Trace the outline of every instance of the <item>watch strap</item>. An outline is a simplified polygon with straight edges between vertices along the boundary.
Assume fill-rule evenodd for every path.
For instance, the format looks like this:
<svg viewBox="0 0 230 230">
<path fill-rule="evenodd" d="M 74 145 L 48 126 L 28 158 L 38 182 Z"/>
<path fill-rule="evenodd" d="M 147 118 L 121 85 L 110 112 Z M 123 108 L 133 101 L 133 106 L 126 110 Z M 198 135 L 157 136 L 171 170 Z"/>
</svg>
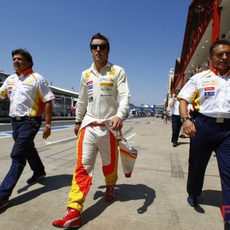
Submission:
<svg viewBox="0 0 230 230">
<path fill-rule="evenodd" d="M 46 124 L 45 127 L 49 129 L 51 129 L 51 125 L 50 124 Z"/>
<path fill-rule="evenodd" d="M 181 123 L 183 124 L 186 120 L 190 120 L 191 122 L 191 118 L 187 116 L 183 116 L 182 118 L 181 116 Z"/>
</svg>

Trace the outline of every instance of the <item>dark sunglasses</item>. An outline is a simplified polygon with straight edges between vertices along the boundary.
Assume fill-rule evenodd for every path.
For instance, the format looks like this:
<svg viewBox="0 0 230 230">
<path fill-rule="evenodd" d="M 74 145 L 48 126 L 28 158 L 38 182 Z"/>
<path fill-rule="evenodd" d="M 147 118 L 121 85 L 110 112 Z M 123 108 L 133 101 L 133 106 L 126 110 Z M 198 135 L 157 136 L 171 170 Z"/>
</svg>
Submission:
<svg viewBox="0 0 230 230">
<path fill-rule="evenodd" d="M 97 50 L 99 46 L 99 48 L 100 51 L 104 50 L 109 46 L 106 44 L 91 44 L 90 46 L 92 50 Z"/>
</svg>

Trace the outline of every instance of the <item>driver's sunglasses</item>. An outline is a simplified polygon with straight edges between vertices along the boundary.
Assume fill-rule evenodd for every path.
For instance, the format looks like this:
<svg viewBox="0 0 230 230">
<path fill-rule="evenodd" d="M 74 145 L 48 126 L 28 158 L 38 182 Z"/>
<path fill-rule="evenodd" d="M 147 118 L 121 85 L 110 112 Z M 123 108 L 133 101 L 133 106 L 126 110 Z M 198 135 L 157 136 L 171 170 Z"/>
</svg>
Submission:
<svg viewBox="0 0 230 230">
<path fill-rule="evenodd" d="M 105 49 L 109 46 L 107 44 L 91 44 L 90 46 L 92 50 L 98 50 L 98 47 L 100 51 L 106 50 Z"/>
</svg>

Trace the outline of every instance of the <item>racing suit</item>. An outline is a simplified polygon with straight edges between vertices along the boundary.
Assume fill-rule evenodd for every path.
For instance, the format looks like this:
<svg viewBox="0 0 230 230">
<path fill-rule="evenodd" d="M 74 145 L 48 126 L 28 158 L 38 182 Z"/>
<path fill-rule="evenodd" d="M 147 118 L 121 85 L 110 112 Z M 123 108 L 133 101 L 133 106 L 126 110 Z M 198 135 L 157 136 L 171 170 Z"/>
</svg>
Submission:
<svg viewBox="0 0 230 230">
<path fill-rule="evenodd" d="M 83 208 L 83 203 L 92 183 L 92 176 L 97 153 L 99 150 L 102 160 L 102 168 L 105 179 L 106 185 L 113 185 L 117 182 L 118 145 L 114 134 L 109 127 L 110 120 L 115 116 L 124 119 L 128 111 L 130 95 L 127 82 L 127 78 L 124 69 L 116 65 L 107 62 L 99 74 L 95 69 L 94 64 L 87 70 L 83 71 L 81 79 L 81 88 L 76 110 L 76 122 L 82 122 L 81 127 L 79 131 L 76 150 L 77 154 L 77 162 L 73 176 L 72 185 L 69 195 L 69 200 L 67 207 L 76 209 L 82 212 Z M 117 101 L 119 96 L 119 104 Z"/>
</svg>

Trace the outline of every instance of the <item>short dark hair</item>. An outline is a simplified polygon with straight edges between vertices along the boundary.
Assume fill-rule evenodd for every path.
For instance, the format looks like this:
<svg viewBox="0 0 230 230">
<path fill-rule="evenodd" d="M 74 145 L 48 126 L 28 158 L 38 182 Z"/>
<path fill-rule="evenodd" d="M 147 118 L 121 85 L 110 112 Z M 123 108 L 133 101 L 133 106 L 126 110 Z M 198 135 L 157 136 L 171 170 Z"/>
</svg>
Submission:
<svg viewBox="0 0 230 230">
<path fill-rule="evenodd" d="M 17 54 L 19 54 L 23 56 L 30 64 L 31 62 L 31 68 L 33 65 L 33 60 L 31 54 L 25 49 L 20 49 L 22 48 L 13 50 L 11 54 L 12 54 L 12 57 Z"/>
<path fill-rule="evenodd" d="M 210 48 L 209 52 L 210 56 L 213 56 L 213 50 L 216 46 L 221 45 L 229 45 L 230 47 L 230 41 L 225 39 L 220 39 L 222 40 L 217 40 Z"/>
<path fill-rule="evenodd" d="M 91 48 L 92 41 L 95 39 L 101 39 L 105 41 L 107 45 L 107 49 L 110 50 L 110 46 L 108 38 L 103 35 L 99 33 L 98 33 L 94 35 L 93 35 L 90 42 L 90 46 Z"/>
</svg>

